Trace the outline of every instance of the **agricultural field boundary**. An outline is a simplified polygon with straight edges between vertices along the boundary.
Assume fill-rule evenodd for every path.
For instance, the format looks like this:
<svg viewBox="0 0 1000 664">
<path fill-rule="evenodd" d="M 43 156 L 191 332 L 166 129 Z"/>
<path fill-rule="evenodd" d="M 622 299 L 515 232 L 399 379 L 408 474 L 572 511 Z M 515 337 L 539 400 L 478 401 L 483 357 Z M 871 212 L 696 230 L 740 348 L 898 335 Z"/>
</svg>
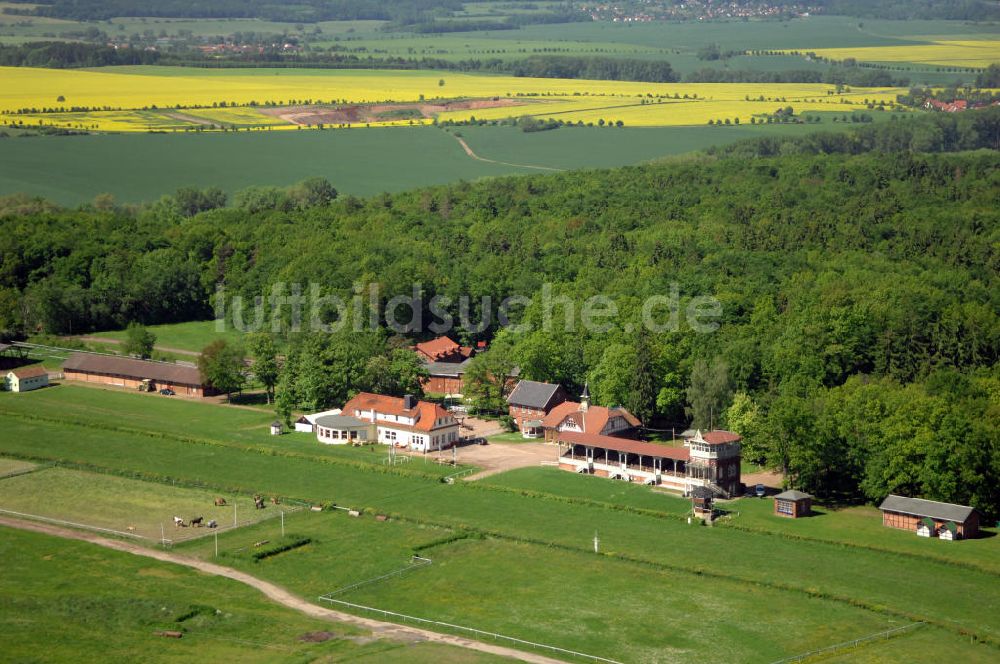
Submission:
<svg viewBox="0 0 1000 664">
<path fill-rule="evenodd" d="M 472 634 L 480 638 L 491 638 L 495 640 L 501 640 L 524 646 L 546 650 L 561 654 L 609 664 L 622 664 L 621 662 L 598 656 L 566 649 L 555 646 L 533 642 L 509 636 L 460 625 L 422 618 L 339 600 L 331 599 L 323 595 L 320 600 L 358 610 L 379 614 L 387 618 L 395 618 L 404 622 L 409 621 Z"/>
<path fill-rule="evenodd" d="M 240 582 L 261 592 L 270 600 L 311 617 L 329 621 L 349 624 L 372 630 L 388 636 L 417 637 L 430 641 L 497 655 L 535 664 L 565 664 L 564 662 L 537 654 L 457 636 L 386 621 L 380 621 L 316 605 L 297 596 L 280 586 L 235 569 L 170 552 L 148 548 L 136 543 L 110 539 L 96 535 L 43 524 L 27 522 L 0 516 L 0 525 L 62 538 L 86 542 L 121 552 L 146 557 L 195 569 L 210 575 L 223 577 Z"/>
</svg>

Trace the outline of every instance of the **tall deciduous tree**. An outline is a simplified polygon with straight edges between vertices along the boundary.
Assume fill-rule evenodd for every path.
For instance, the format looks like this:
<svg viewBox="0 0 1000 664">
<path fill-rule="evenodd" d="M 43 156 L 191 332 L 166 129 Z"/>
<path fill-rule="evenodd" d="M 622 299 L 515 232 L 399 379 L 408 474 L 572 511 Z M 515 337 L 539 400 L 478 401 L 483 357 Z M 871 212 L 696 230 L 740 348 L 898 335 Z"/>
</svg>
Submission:
<svg viewBox="0 0 1000 664">
<path fill-rule="evenodd" d="M 213 342 L 204 348 L 198 359 L 197 363 L 203 379 L 210 385 L 227 395 L 227 400 L 231 401 L 231 394 L 242 389 L 245 382 L 245 358 L 243 350 L 240 346 L 228 343 L 221 339 Z"/>
<path fill-rule="evenodd" d="M 704 429 L 711 428 L 720 422 L 731 398 L 732 392 L 729 376 L 728 364 L 721 358 L 715 358 L 711 363 L 698 359 L 692 368 L 689 386 L 687 392 L 688 407 L 687 411 L 692 420 L 692 426 Z"/>
<path fill-rule="evenodd" d="M 156 341 L 156 336 L 144 326 L 134 322 L 129 324 L 126 330 L 126 337 L 123 343 L 122 348 L 124 354 L 144 358 L 151 358 Z"/>
<path fill-rule="evenodd" d="M 253 364 L 252 368 L 254 377 L 264 386 L 267 402 L 271 403 L 279 376 L 279 370 L 276 345 L 274 339 L 269 333 L 250 333 L 246 337 L 246 347 Z"/>
</svg>

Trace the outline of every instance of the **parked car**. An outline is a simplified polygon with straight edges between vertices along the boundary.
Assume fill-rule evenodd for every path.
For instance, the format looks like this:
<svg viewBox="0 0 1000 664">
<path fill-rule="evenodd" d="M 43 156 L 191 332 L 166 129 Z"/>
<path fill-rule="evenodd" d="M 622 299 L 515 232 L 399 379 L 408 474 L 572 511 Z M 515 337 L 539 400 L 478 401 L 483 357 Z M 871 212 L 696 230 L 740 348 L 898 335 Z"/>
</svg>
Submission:
<svg viewBox="0 0 1000 664">
<path fill-rule="evenodd" d="M 171 396 L 175 395 L 175 391 L 169 388 L 163 388 L 158 392 L 162 395 L 167 396 Z"/>
<path fill-rule="evenodd" d="M 756 497 L 761 498 L 766 495 L 766 490 L 764 484 L 757 484 L 755 488 L 755 493 Z"/>
</svg>

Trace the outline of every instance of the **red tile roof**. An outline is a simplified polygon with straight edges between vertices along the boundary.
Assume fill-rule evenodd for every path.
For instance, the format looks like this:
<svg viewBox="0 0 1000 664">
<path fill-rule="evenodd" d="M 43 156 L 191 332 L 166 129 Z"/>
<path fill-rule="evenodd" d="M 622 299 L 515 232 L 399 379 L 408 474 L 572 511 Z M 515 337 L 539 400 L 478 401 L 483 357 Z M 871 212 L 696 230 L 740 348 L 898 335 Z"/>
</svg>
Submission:
<svg viewBox="0 0 1000 664">
<path fill-rule="evenodd" d="M 564 431 L 559 433 L 559 440 L 565 443 L 585 445 L 609 450 L 683 461 L 690 460 L 690 453 L 688 449 L 683 447 L 674 447 L 653 443 L 588 433 Z"/>
<path fill-rule="evenodd" d="M 10 372 L 16 376 L 19 379 L 38 377 L 45 375 L 48 373 L 42 365 L 33 365 L 11 370 Z"/>
<path fill-rule="evenodd" d="M 577 402 L 566 401 L 554 407 L 543 420 L 543 426 L 547 428 L 556 428 L 569 416 L 578 414 L 578 422 L 584 432 L 597 434 L 601 432 L 612 417 L 621 416 L 633 427 L 641 426 L 641 422 L 637 418 L 624 408 L 615 408 L 611 409 L 604 407 L 591 405 L 586 412 L 580 411 L 581 404 Z"/>
<path fill-rule="evenodd" d="M 404 398 L 361 392 L 343 406 L 342 413 L 353 416 L 356 411 L 372 411 L 386 415 L 405 416 L 414 419 L 415 425 L 397 423 L 400 429 L 415 429 L 423 431 L 429 431 L 437 427 L 436 422 L 438 418 L 452 418 L 451 414 L 444 408 L 434 403 L 423 401 L 417 401 L 415 408 L 409 409 L 404 408 Z M 397 426 L 395 422 L 387 422 L 386 425 Z M 453 426 L 451 423 L 440 426 Z"/>
<path fill-rule="evenodd" d="M 415 344 L 415 349 L 431 361 L 435 361 L 462 351 L 462 347 L 457 343 L 446 336 L 441 336 L 432 340 Z"/>
<path fill-rule="evenodd" d="M 705 443 L 712 444 L 724 444 L 738 442 L 742 440 L 738 434 L 723 430 L 715 430 L 704 433 L 702 437 Z"/>
</svg>

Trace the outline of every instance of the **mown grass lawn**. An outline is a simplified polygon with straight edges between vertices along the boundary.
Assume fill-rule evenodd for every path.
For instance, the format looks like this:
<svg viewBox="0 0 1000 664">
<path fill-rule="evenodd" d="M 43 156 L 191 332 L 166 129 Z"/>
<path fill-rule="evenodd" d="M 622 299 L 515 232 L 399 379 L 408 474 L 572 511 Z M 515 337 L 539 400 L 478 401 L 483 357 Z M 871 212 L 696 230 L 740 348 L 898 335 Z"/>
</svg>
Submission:
<svg viewBox="0 0 1000 664">
<path fill-rule="evenodd" d="M 386 640 L 370 640 L 368 632 L 348 625 L 312 619 L 270 602 L 255 590 L 231 580 L 204 575 L 189 569 L 83 543 L 0 527 L 0 556 L 4 561 L 4 574 L 0 575 L 0 631 L 4 634 L 2 660 L 16 662 L 40 661 L 53 662 L 223 662 L 260 663 L 316 661 L 413 662 L 431 664 L 443 661 L 485 664 L 507 660 L 437 644 L 404 644 Z M 300 635 L 320 631 L 332 632 L 334 638 L 320 643 L 301 641 Z M 183 630 L 182 639 L 166 639 L 153 634 L 158 630 Z"/>
</svg>

